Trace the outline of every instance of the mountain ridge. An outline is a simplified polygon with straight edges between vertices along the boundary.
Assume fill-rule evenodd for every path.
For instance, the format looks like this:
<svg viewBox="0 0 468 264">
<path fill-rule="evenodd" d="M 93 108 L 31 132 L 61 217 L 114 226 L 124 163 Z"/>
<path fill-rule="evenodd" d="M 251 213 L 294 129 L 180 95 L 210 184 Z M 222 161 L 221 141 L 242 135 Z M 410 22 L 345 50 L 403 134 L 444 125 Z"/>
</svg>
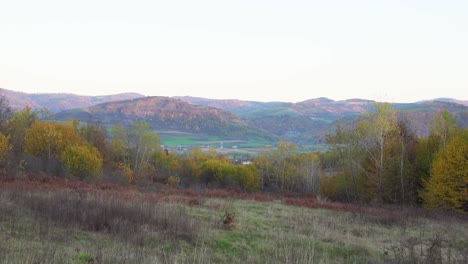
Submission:
<svg viewBox="0 0 468 264">
<path fill-rule="evenodd" d="M 117 94 L 93 96 L 79 95 L 71 93 L 27 93 L 0 88 L 0 95 L 3 94 L 9 101 L 11 106 L 15 109 L 22 109 L 28 106 L 36 110 L 45 109 L 53 113 L 57 113 L 64 110 L 69 110 L 69 109 L 85 107 L 101 103 L 113 101 L 125 100 L 144 97 L 145 96 L 137 93 L 121 93 Z"/>
<path fill-rule="evenodd" d="M 243 139 L 251 137 L 257 137 L 269 140 L 282 139 L 305 145 L 323 143 L 326 134 L 333 131 L 338 123 L 348 123 L 357 118 L 372 107 L 375 101 L 371 100 L 355 98 L 337 101 L 323 97 L 305 100 L 297 103 L 285 102 L 270 102 L 248 101 L 236 99 L 211 99 L 199 97 L 184 96 L 180 97 L 167 97 L 157 96 L 147 97 L 137 94 L 124 94 L 119 96 L 109 96 L 104 99 L 111 101 L 98 104 L 88 105 L 99 100 L 91 101 L 89 96 L 80 101 L 73 97 L 70 105 L 62 104 L 62 106 L 72 106 L 75 101 L 81 102 L 85 101 L 88 106 L 71 108 L 56 113 L 57 120 L 66 120 L 72 118 L 84 121 L 100 120 L 111 125 L 118 123 L 131 123 L 140 120 L 149 122 L 156 129 L 174 130 L 225 137 L 230 136 Z M 426 100 L 413 103 L 391 103 L 397 111 L 399 118 L 409 119 L 413 125 L 413 129 L 421 136 L 428 135 L 430 121 L 438 113 L 443 110 L 448 110 L 456 116 L 460 125 L 464 127 L 468 126 L 468 105 L 468 101 L 446 98 L 438 98 L 433 100 Z M 50 96 L 51 102 L 57 101 L 55 93 Z M 47 100 L 35 103 L 38 105 L 47 103 Z M 47 94 L 40 97 L 47 99 Z M 31 101 L 37 97 L 31 96 Z M 125 100 L 126 95 L 131 98 Z"/>
<path fill-rule="evenodd" d="M 93 96 L 91 95 L 82 95 L 74 93 L 29 93 L 2 88 L 0 88 L 0 93 L 6 96 L 10 101 L 12 107 L 19 109 L 30 106 L 36 109 L 46 108 L 50 111 L 54 112 L 76 108 L 90 106 L 95 104 L 120 100 L 125 100 L 148 97 L 142 94 L 132 92 Z M 252 100 L 230 99 L 215 99 L 192 96 L 168 96 L 168 97 L 185 101 L 190 103 L 210 106 L 225 109 L 231 104 L 230 108 L 243 107 L 247 107 L 253 105 L 261 105 L 298 104 L 303 104 L 307 102 L 321 102 L 336 103 L 343 102 L 360 104 L 378 102 L 373 100 L 360 98 L 353 98 L 342 100 L 335 100 L 325 97 L 312 98 L 297 102 L 271 101 L 265 102 Z M 462 100 L 454 98 L 437 98 L 406 103 L 398 102 L 392 104 L 416 104 L 440 101 L 450 103 L 455 103 L 468 106 L 468 100 Z M 77 98 L 85 98 L 76 103 L 70 102 L 59 109 L 53 106 L 56 104 L 57 98 L 61 101 Z M 88 101 L 92 104 L 84 106 L 78 104 L 81 101 Z M 45 100 L 50 97 L 49 101 Z M 216 105 L 221 107 L 212 106 Z M 53 110 L 58 109 L 58 111 Z"/>
</svg>

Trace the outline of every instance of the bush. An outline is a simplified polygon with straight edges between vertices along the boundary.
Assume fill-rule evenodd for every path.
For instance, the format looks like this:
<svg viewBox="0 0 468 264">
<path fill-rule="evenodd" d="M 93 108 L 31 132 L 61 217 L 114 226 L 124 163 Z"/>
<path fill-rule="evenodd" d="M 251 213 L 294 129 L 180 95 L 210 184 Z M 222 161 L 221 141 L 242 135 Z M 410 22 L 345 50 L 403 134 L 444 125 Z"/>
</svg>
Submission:
<svg viewBox="0 0 468 264">
<path fill-rule="evenodd" d="M 77 227 L 83 230 L 98 232 L 107 232 L 118 235 L 124 239 L 141 244 L 146 243 L 141 240 L 145 237 L 145 233 L 154 231 L 169 238 L 193 241 L 197 239 L 199 227 L 193 217 L 181 206 L 174 204 L 154 203 L 142 200 L 137 197 L 122 196 L 122 198 L 109 192 L 104 192 L 93 194 L 89 193 L 82 189 L 78 188 L 74 192 L 50 190 L 51 191 L 38 190 L 25 192 L 16 190 L 14 194 L 14 203 L 22 207 L 29 209 L 38 221 L 53 222 L 66 228 Z"/>
<path fill-rule="evenodd" d="M 242 188 L 245 190 L 250 191 L 255 191 L 259 190 L 260 186 L 260 176 L 258 170 L 252 165 L 238 165 L 236 166 L 237 170 L 237 173 L 238 179 Z"/>
<path fill-rule="evenodd" d="M 83 178 L 89 175 L 92 176 L 97 176 L 101 169 L 102 165 L 102 159 L 101 155 L 98 150 L 94 147 L 89 145 L 83 145 L 81 146 L 70 146 L 66 148 L 63 152 L 61 156 L 61 160 L 72 175 L 77 176 Z"/>
<path fill-rule="evenodd" d="M 170 176 L 167 181 L 169 183 L 167 183 L 169 187 L 169 188 L 173 189 L 177 187 L 180 182 L 180 178 L 175 176 Z"/>
<path fill-rule="evenodd" d="M 340 174 L 330 175 L 326 175 L 321 178 L 320 192 L 320 196 L 328 198 L 335 201 L 347 201 L 348 199 L 346 192 L 345 183 L 345 178 L 346 176 L 342 173 L 338 173 Z"/>
<path fill-rule="evenodd" d="M 78 249 L 76 249 L 77 252 L 75 256 L 73 257 L 74 263 L 79 264 L 83 264 L 94 263 L 94 259 L 93 257 L 90 253 L 80 252 L 80 250 Z"/>
</svg>

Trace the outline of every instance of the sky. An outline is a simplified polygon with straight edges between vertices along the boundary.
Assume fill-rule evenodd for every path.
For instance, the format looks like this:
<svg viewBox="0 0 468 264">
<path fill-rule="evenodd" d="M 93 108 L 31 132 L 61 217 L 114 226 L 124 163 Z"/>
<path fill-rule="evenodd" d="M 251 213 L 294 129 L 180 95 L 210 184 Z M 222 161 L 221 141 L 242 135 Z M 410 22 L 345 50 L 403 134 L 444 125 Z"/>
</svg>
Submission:
<svg viewBox="0 0 468 264">
<path fill-rule="evenodd" d="M 410 102 L 445 97 L 468 100 L 468 1 L 464 0 L 302 0 L 238 0 L 234 1 L 212 0 L 134 0 L 130 1 L 108 0 L 29 0 L 0 1 L 0 88 L 32 93 L 71 93 L 83 95 L 103 95 L 130 92 L 140 93 L 149 96 L 193 96 L 217 99 L 231 99 L 296 102 L 319 97 L 341 100 L 355 98 L 394 102 Z"/>
</svg>

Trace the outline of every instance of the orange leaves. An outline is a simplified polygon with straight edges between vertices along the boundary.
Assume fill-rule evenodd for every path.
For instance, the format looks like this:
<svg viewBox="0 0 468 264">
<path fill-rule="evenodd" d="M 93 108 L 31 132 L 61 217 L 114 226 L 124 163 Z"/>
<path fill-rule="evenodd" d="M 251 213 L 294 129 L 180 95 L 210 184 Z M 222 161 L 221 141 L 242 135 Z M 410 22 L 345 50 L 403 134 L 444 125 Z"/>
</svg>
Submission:
<svg viewBox="0 0 468 264">
<path fill-rule="evenodd" d="M 127 180 L 129 184 L 135 184 L 135 176 L 133 170 L 131 169 L 129 164 L 126 164 L 122 162 L 121 161 L 118 165 L 119 170 L 123 173 Z"/>
</svg>

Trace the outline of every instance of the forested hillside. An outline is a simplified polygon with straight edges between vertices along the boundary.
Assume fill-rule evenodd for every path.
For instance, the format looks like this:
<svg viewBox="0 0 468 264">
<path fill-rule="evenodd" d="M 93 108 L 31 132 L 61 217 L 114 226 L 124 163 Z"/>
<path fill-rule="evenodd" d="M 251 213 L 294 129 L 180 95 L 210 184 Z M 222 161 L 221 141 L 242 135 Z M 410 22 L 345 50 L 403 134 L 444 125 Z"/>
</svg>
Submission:
<svg viewBox="0 0 468 264">
<path fill-rule="evenodd" d="M 334 131 L 338 125 L 349 126 L 364 113 L 373 107 L 374 101 L 359 99 L 352 99 L 341 101 L 336 101 L 325 98 L 318 98 L 296 103 L 274 102 L 265 103 L 234 100 L 220 100 L 191 97 L 180 97 L 180 99 L 191 103 L 211 106 L 237 113 L 243 121 L 251 125 L 269 131 L 283 139 L 292 141 L 301 145 L 309 145 L 325 142 L 327 134 Z M 436 99 L 438 100 L 409 103 L 396 103 L 392 104 L 397 111 L 398 118 L 411 120 L 412 129 L 420 136 L 427 136 L 430 130 L 429 121 L 435 117 L 441 110 L 448 110 L 456 116 L 458 124 L 463 127 L 468 127 L 468 109 L 466 101 L 447 99 Z"/>
<path fill-rule="evenodd" d="M 149 123 L 155 130 L 174 130 L 183 132 L 198 133 L 236 139 L 262 138 L 274 143 L 276 137 L 266 131 L 250 126 L 243 121 L 236 115 L 230 112 L 211 107 L 189 104 L 180 100 L 174 99 L 167 97 L 147 97 L 131 100 L 105 103 L 82 109 L 76 109 L 60 112 L 54 117 L 58 120 L 65 121 L 71 119 L 87 122 L 92 122 L 96 121 L 108 126 L 113 126 L 120 123 L 124 126 L 130 126 L 137 121 L 143 121 Z"/>
</svg>

